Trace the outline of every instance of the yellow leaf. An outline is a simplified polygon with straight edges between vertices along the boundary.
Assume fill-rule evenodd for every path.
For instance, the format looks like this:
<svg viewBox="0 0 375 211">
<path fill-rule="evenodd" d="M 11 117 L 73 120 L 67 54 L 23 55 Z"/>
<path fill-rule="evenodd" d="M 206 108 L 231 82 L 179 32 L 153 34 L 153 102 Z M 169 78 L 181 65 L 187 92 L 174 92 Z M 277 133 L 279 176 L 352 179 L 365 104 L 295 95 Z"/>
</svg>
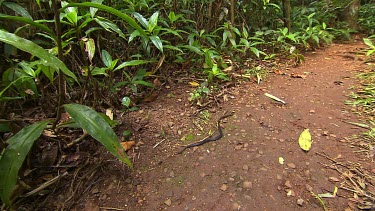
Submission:
<svg viewBox="0 0 375 211">
<path fill-rule="evenodd" d="M 309 133 L 309 129 L 305 129 L 300 135 L 298 142 L 299 142 L 299 145 L 303 150 L 308 151 L 310 150 L 312 143 L 311 134 Z"/>
<path fill-rule="evenodd" d="M 190 85 L 194 87 L 198 87 L 200 84 L 196 82 L 192 81 L 193 82 L 189 82 Z"/>
<path fill-rule="evenodd" d="M 282 166 L 284 163 L 284 158 L 282 157 L 277 158 L 279 159 L 279 162 Z"/>
</svg>

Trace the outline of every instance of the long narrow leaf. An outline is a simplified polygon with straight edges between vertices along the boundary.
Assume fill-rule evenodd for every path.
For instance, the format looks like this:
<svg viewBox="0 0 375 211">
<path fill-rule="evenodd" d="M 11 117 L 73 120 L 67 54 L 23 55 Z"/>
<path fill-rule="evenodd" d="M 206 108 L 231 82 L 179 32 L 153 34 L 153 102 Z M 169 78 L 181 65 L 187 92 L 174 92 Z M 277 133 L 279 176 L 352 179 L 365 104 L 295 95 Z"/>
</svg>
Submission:
<svg viewBox="0 0 375 211">
<path fill-rule="evenodd" d="M 124 148 L 120 144 L 119 139 L 110 126 L 103 118 L 100 114 L 88 107 L 83 105 L 77 104 L 64 104 L 65 109 L 70 115 L 80 126 L 82 128 L 90 134 L 94 138 L 105 146 L 107 150 L 121 161 L 127 165 L 132 168 L 132 165 L 126 154 Z"/>
<path fill-rule="evenodd" d="M 146 35 L 145 31 L 137 24 L 135 20 L 120 11 L 108 6 L 103 5 L 89 2 L 86 2 L 82 3 L 71 3 L 65 6 L 68 7 L 92 7 L 100 9 L 104 11 L 106 11 L 123 19 L 124 20 L 134 28 L 139 31 L 142 35 Z M 62 11 L 63 11 L 65 7 L 64 7 L 59 10 Z"/>
<path fill-rule="evenodd" d="M 132 61 L 127 61 L 122 63 L 117 67 L 113 70 L 118 70 L 123 68 L 126 67 L 131 66 L 135 66 L 145 64 L 152 62 L 153 62 L 155 61 L 145 60 L 130 60 Z"/>
<path fill-rule="evenodd" d="M 26 39 L 20 37 L 14 34 L 1 30 L 0 31 L 0 41 L 3 42 L 10 44 L 19 49 L 27 52 L 45 61 L 44 65 L 52 67 L 56 69 L 60 69 L 64 74 L 72 78 L 77 81 L 78 81 L 76 76 L 67 68 L 63 62 L 53 55 L 51 54 L 40 46 Z"/>
<path fill-rule="evenodd" d="M 51 35 L 53 35 L 52 31 L 45 25 L 35 22 L 32 20 L 28 18 L 16 16 L 12 16 L 3 14 L 0 14 L 0 19 L 4 19 L 8 20 L 17 21 L 29 24 L 34 26 L 40 29 L 41 29 Z"/>
<path fill-rule="evenodd" d="M 34 142 L 41 134 L 49 122 L 50 121 L 42 121 L 29 126 L 23 129 L 11 138 L 7 140 L 8 145 L 3 154 L 0 161 L 0 195 L 2 200 L 5 204 L 9 206 L 11 205 L 11 201 L 10 197 L 14 188 L 15 188 L 18 176 L 18 172 L 22 165 Z"/>
<path fill-rule="evenodd" d="M 15 3 L 11 2 L 4 2 L 3 4 L 7 7 L 11 9 L 23 17 L 27 18 L 31 20 L 33 20 L 33 19 L 26 9 L 19 5 Z"/>
</svg>

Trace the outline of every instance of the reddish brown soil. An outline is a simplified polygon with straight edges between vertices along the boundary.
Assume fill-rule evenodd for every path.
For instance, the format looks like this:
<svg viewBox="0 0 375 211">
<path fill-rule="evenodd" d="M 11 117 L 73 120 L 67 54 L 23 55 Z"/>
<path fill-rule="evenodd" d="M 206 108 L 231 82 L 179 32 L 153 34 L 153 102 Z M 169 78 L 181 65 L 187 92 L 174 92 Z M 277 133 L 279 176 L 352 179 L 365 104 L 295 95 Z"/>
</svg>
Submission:
<svg viewBox="0 0 375 211">
<path fill-rule="evenodd" d="M 123 120 L 133 122 L 133 128 L 139 129 L 133 138 L 138 142 L 138 147 L 128 154 L 133 160 L 135 171 L 129 174 L 124 167 L 118 168 L 119 164 L 107 166 L 100 180 L 91 187 L 88 195 L 81 199 L 76 209 L 96 210 L 99 206 L 103 210 L 193 210 L 323 210 L 321 204 L 312 196 L 311 191 L 315 194 L 333 192 L 335 186 L 339 186 L 339 182 L 332 182 L 329 177 L 341 179 L 339 174 L 330 168 L 326 168 L 321 164 L 329 164 L 329 160 L 316 153 L 323 153 L 340 161 L 360 162 L 368 169 L 373 169 L 373 163 L 362 154 L 355 154 L 348 138 L 364 131 L 343 121 L 359 122 L 358 118 L 344 102 L 348 99 L 351 87 L 356 84 L 355 74 L 366 68 L 361 55 L 355 53 L 365 47 L 359 43 L 335 44 L 306 55 L 305 62 L 297 68 L 279 69 L 284 75 L 271 74 L 259 85 L 252 82 L 246 82 L 227 90 L 228 101 L 222 103 L 220 108 L 210 109 L 211 120 L 200 122 L 203 132 L 191 122 L 199 119 L 192 115 L 197 109 L 190 106 L 188 101 L 189 91 L 194 90 L 186 82 L 173 85 L 165 89 L 156 101 L 142 106 L 140 110 L 132 113 L 130 119 Z M 199 147 L 186 150 L 182 155 L 174 155 L 185 142 L 180 139 L 189 134 L 193 134 L 191 142 L 204 138 L 210 131 L 214 131 L 216 120 L 225 111 L 235 111 L 235 115 L 223 122 L 224 137 L 218 141 L 209 143 Z M 339 188 L 337 197 L 323 199 L 330 210 L 350 210 L 355 209 L 346 196 L 353 195 Z M 305 128 L 309 128 L 313 139 L 312 149 L 307 153 L 301 150 L 297 141 L 300 134 Z M 266 92 L 286 101 L 285 106 L 265 96 Z M 290 73 L 306 75 L 306 78 L 291 78 Z M 284 158 L 285 164 L 279 164 L 279 157 Z M 297 204 L 298 199 L 303 200 L 302 206 Z"/>
</svg>

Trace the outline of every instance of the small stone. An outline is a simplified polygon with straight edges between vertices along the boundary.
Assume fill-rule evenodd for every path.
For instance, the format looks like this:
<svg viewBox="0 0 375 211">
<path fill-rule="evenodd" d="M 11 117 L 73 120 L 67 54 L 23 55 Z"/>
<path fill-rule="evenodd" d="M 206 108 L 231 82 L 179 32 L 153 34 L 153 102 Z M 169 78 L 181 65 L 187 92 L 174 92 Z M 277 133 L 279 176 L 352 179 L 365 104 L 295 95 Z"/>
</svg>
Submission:
<svg viewBox="0 0 375 211">
<path fill-rule="evenodd" d="M 174 123 L 172 122 L 168 122 L 168 126 L 171 127 L 173 127 Z"/>
<path fill-rule="evenodd" d="M 263 151 L 259 150 L 258 154 L 259 153 L 261 155 L 263 155 Z"/>
<path fill-rule="evenodd" d="M 236 180 L 232 177 L 231 176 L 228 180 L 232 182 Z"/>
<path fill-rule="evenodd" d="M 284 184 L 287 188 L 291 188 L 292 186 L 290 181 L 288 179 Z"/>
<path fill-rule="evenodd" d="M 297 166 L 293 163 L 288 163 L 287 166 L 293 169 L 297 168 L 295 167 Z"/>
<path fill-rule="evenodd" d="M 98 188 L 95 187 L 91 192 L 93 194 L 98 194 L 100 192 Z"/>
<path fill-rule="evenodd" d="M 174 172 L 172 170 L 169 175 L 170 177 L 174 177 Z"/>
<path fill-rule="evenodd" d="M 201 172 L 200 175 L 202 178 L 206 176 L 207 175 L 203 172 Z"/>
<path fill-rule="evenodd" d="M 338 137 L 334 134 L 332 134 L 328 135 L 334 138 Z"/>
<path fill-rule="evenodd" d="M 279 139 L 279 143 L 280 142 L 282 143 L 286 141 L 283 139 Z"/>
<path fill-rule="evenodd" d="M 240 210 L 241 209 L 241 205 L 235 202 L 235 204 L 234 202 L 232 206 L 233 210 Z"/>
<path fill-rule="evenodd" d="M 297 203 L 299 206 L 303 206 L 304 200 L 300 198 L 298 200 L 297 198 Z"/>
<path fill-rule="evenodd" d="M 165 204 L 168 206 L 170 206 L 172 202 L 171 199 L 167 199 L 164 203 Z"/>
<path fill-rule="evenodd" d="M 246 180 L 246 181 L 243 182 L 243 188 L 248 189 L 252 188 L 252 184 L 253 186 L 252 182 Z"/>
<path fill-rule="evenodd" d="M 203 155 L 202 157 L 201 155 L 198 159 L 199 161 L 200 159 L 200 161 L 204 159 Z"/>
<path fill-rule="evenodd" d="M 229 188 L 228 187 L 226 184 L 222 184 L 222 186 L 220 188 L 221 191 L 225 191 Z"/>
<path fill-rule="evenodd" d="M 293 190 L 287 189 L 286 192 L 287 192 L 287 196 L 291 196 L 294 197 L 295 196 L 295 192 Z"/>
<path fill-rule="evenodd" d="M 235 148 L 235 150 L 239 150 L 244 146 L 242 145 L 236 145 Z"/>
<path fill-rule="evenodd" d="M 282 176 L 278 174 L 276 176 L 278 180 L 281 180 L 282 178 Z"/>
<path fill-rule="evenodd" d="M 243 165 L 242 169 L 246 171 L 248 171 L 249 168 L 248 165 Z"/>
<path fill-rule="evenodd" d="M 308 184 L 305 185 L 306 189 L 310 192 L 313 191 L 313 188 Z"/>
<path fill-rule="evenodd" d="M 245 143 L 244 146 L 244 148 L 247 148 L 249 144 L 247 143 Z"/>
<path fill-rule="evenodd" d="M 311 113 L 315 113 L 315 111 L 316 110 L 312 109 L 308 112 Z"/>
</svg>

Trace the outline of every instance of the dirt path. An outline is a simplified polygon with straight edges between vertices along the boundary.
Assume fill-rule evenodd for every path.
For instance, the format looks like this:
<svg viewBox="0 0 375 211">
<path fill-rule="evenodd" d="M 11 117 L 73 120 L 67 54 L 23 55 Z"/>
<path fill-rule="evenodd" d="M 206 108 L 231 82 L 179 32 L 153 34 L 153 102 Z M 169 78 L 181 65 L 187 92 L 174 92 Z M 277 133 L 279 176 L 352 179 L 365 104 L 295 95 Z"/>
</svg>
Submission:
<svg viewBox="0 0 375 211">
<path fill-rule="evenodd" d="M 279 69 L 287 75 L 272 75 L 260 85 L 246 83 L 231 90 L 232 94 L 222 108 L 212 115 L 212 123 L 204 126 L 206 131 L 214 130 L 214 121 L 226 110 L 236 111 L 236 115 L 223 122 L 225 136 L 217 142 L 207 144 L 195 149 L 189 149 L 179 156 L 173 155 L 180 149 L 181 137 L 193 134 L 196 139 L 204 138 L 205 133 L 197 137 L 189 116 L 194 111 L 188 107 L 188 88 L 176 86 L 166 90 L 165 95 L 135 114 L 134 123 L 141 125 L 143 132 L 135 138 L 144 142 L 131 155 L 134 159 L 136 170 L 130 179 L 123 180 L 115 174 L 108 175 L 108 180 L 102 183 L 101 193 L 88 199 L 103 207 L 108 207 L 132 210 L 323 210 L 321 205 L 309 192 L 320 193 L 332 192 L 339 184 L 341 179 L 337 172 L 325 167 L 320 163 L 328 163 L 327 159 L 315 153 L 325 153 L 331 157 L 344 161 L 360 161 L 370 168 L 372 164 L 361 155 L 355 154 L 349 145 L 347 137 L 362 131 L 358 128 L 343 122 L 348 121 L 358 122 L 358 117 L 350 111 L 350 107 L 343 105 L 350 92 L 349 88 L 355 83 L 355 73 L 364 67 L 361 57 L 354 54 L 364 45 L 358 44 L 345 45 L 334 44 L 328 48 L 307 55 L 306 60 L 299 68 Z M 305 128 L 309 128 L 314 142 L 311 150 L 306 154 L 299 147 L 297 140 L 300 134 Z M 336 197 L 323 200 L 331 210 L 344 210 L 350 207 L 346 198 Z M 265 91 L 284 100 L 287 104 L 283 105 L 265 97 Z M 306 75 L 306 78 L 291 78 L 290 73 Z M 279 156 L 286 160 L 283 165 L 279 163 Z M 336 178 L 340 181 L 333 182 L 331 177 Z M 154 148 L 155 144 L 160 142 L 158 146 Z M 338 194 L 344 194 L 340 189 Z"/>
</svg>

